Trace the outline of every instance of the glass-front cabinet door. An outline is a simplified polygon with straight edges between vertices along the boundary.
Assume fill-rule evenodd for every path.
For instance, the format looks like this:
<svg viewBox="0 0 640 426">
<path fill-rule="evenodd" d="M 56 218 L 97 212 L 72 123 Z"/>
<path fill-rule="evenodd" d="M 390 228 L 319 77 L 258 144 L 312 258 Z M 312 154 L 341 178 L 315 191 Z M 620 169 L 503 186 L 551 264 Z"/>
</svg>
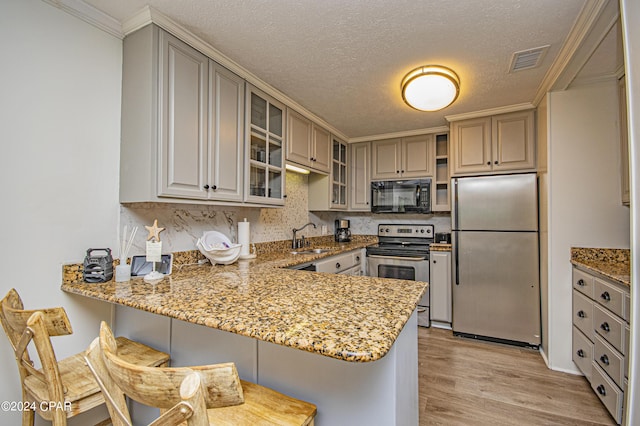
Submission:
<svg viewBox="0 0 640 426">
<path fill-rule="evenodd" d="M 347 208 L 347 144 L 333 137 L 332 142 L 332 152 L 331 195 L 331 208 Z"/>
<path fill-rule="evenodd" d="M 284 205 L 284 186 L 285 182 L 284 165 L 284 105 L 249 84 L 247 90 L 247 117 L 251 117 L 247 122 L 247 172 L 245 196 L 245 201 L 269 204 Z"/>
</svg>

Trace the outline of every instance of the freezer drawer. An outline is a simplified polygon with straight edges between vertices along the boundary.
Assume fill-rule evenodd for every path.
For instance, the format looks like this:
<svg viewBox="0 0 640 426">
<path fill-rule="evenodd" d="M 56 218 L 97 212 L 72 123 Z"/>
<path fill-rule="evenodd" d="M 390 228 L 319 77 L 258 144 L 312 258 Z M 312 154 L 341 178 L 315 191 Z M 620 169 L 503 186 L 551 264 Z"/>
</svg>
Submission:
<svg viewBox="0 0 640 426">
<path fill-rule="evenodd" d="M 465 232 L 456 231 L 453 237 L 453 317 L 453 328 L 454 332 L 536 345 L 540 345 L 540 310 L 538 252 L 538 234 L 534 232 Z"/>
</svg>

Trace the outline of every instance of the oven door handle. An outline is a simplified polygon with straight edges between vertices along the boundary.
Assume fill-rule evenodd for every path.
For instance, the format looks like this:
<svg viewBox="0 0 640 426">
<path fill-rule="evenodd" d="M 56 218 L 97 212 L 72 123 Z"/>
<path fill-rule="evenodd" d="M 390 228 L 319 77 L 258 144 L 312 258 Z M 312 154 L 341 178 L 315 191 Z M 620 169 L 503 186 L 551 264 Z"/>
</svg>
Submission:
<svg viewBox="0 0 640 426">
<path fill-rule="evenodd" d="M 425 261 L 426 257 L 425 256 L 419 257 L 408 257 L 396 256 L 376 255 L 368 255 L 369 258 L 384 259 L 402 260 L 419 262 L 417 261 Z"/>
</svg>

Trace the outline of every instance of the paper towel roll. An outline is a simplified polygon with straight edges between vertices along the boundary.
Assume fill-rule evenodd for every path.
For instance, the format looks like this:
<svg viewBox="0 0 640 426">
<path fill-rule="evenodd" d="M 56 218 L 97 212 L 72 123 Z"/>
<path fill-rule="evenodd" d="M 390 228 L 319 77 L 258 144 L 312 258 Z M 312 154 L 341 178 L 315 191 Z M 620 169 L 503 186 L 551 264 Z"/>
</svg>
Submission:
<svg viewBox="0 0 640 426">
<path fill-rule="evenodd" d="M 250 254 L 250 224 L 245 217 L 243 222 L 238 222 L 238 243 L 242 245 L 240 253 L 240 256 L 246 256 Z"/>
</svg>

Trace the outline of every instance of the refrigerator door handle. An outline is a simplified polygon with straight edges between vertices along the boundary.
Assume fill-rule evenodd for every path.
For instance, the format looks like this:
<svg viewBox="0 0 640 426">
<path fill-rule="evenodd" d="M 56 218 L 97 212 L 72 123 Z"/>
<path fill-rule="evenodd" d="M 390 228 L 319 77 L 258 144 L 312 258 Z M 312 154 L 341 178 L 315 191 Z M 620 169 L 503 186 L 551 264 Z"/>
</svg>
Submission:
<svg viewBox="0 0 640 426">
<path fill-rule="evenodd" d="M 459 286 L 459 257 L 458 236 L 459 232 L 455 231 L 457 232 L 454 232 L 454 249 L 455 277 L 455 284 Z"/>
<path fill-rule="evenodd" d="M 454 194 L 452 206 L 453 221 L 452 228 L 454 230 L 459 230 L 458 225 L 458 181 L 455 177 L 453 180 L 452 178 L 453 184 Z"/>
</svg>

